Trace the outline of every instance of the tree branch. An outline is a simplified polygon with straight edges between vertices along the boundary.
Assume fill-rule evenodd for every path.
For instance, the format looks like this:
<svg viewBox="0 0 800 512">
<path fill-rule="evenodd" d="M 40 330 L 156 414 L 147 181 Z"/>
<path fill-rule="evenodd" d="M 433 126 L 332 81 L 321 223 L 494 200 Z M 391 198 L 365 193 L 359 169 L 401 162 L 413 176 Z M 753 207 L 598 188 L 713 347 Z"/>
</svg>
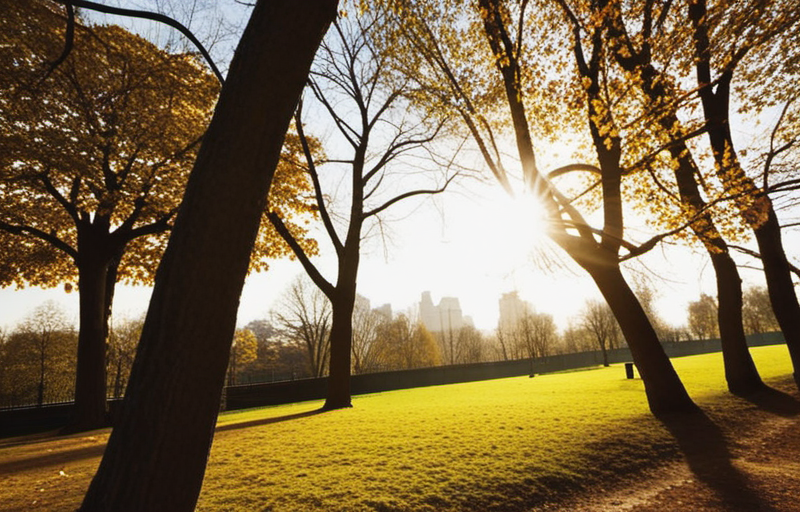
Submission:
<svg viewBox="0 0 800 512">
<path fill-rule="evenodd" d="M 312 180 L 315 194 L 315 198 L 321 218 L 336 251 L 337 255 L 341 256 L 344 250 L 344 247 L 336 231 L 326 205 L 314 158 L 311 152 L 310 146 L 304 132 L 302 121 L 302 110 L 303 104 L 301 99 L 298 105 L 295 115 L 295 121 L 296 129 L 308 166 L 308 172 Z"/>
<path fill-rule="evenodd" d="M 12 234 L 19 235 L 29 235 L 40 239 L 48 243 L 57 249 L 61 250 L 74 259 L 78 259 L 78 252 L 65 242 L 56 236 L 45 232 L 37 228 L 26 226 L 13 225 L 0 220 L 0 229 Z"/>
<path fill-rule="evenodd" d="M 171 26 L 179 31 L 192 42 L 204 58 L 221 84 L 224 84 L 224 78 L 208 52 L 203 45 L 190 30 L 179 22 L 167 16 L 160 13 L 114 7 L 86 0 L 54 0 L 62 5 L 80 7 L 105 13 L 123 16 L 153 20 Z"/>
<path fill-rule="evenodd" d="M 763 259 L 760 253 L 744 247 L 736 245 L 729 245 L 728 247 L 742 253 L 757 259 Z M 787 260 L 787 264 L 791 272 L 800 278 L 800 269 Z"/>
<path fill-rule="evenodd" d="M 53 62 L 49 66 L 41 80 L 41 83 L 48 78 L 58 66 L 64 62 L 69 55 L 74 45 L 74 38 L 75 18 L 74 7 L 69 4 L 65 5 L 67 16 L 67 25 L 65 33 L 65 43 L 61 55 Z"/>
<path fill-rule="evenodd" d="M 301 263 L 308 275 L 319 289 L 332 301 L 335 294 L 335 287 L 323 277 L 317 268 L 310 260 L 300 245 L 287 228 L 278 214 L 270 211 L 267 215 L 270 221 L 280 235 L 290 247 L 295 255 Z"/>
<path fill-rule="evenodd" d="M 455 173 L 447 179 L 443 186 L 437 189 L 429 190 L 416 190 L 407 192 L 399 195 L 389 200 L 382 205 L 366 212 L 362 215 L 362 219 L 366 219 L 379 213 L 394 204 L 402 200 L 419 195 L 435 195 L 444 192 L 453 179 L 459 174 Z"/>
</svg>

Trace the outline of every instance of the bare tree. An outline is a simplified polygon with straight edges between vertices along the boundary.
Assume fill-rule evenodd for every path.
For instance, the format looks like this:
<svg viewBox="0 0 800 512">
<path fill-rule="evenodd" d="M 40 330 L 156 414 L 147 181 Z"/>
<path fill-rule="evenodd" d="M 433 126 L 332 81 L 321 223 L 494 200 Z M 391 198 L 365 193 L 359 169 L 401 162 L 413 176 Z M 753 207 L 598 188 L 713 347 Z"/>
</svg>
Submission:
<svg viewBox="0 0 800 512">
<path fill-rule="evenodd" d="M 353 373 L 357 374 L 370 371 L 377 363 L 376 342 L 379 331 L 382 324 L 392 320 L 384 314 L 371 308 L 368 300 L 358 294 L 356 300 L 353 315 L 352 367 Z"/>
<path fill-rule="evenodd" d="M 398 202 L 412 197 L 442 193 L 453 178 L 445 176 L 430 188 L 417 188 L 397 193 L 397 189 L 419 181 L 421 176 L 410 178 L 411 173 L 418 174 L 420 162 L 402 161 L 402 157 L 432 157 L 426 148 L 442 128 L 442 123 L 418 117 L 405 97 L 407 84 L 396 80 L 389 73 L 384 58 L 372 46 L 371 31 L 380 29 L 381 18 L 373 12 L 343 18 L 336 22 L 330 36 L 322 45 L 322 50 L 312 71 L 309 89 L 318 106 L 327 114 L 349 152 L 347 156 L 332 158 L 325 162 L 314 158 L 304 131 L 302 102 L 295 116 L 297 131 L 305 150 L 307 169 L 315 188 L 316 205 L 323 225 L 337 256 L 338 266 L 335 282 L 326 278 L 294 239 L 277 212 L 270 212 L 269 219 L 291 247 L 311 279 L 330 300 L 332 305 L 330 376 L 325 409 L 351 407 L 350 381 L 353 329 L 352 322 L 362 241 L 367 223 Z M 349 205 L 338 230 L 336 213 L 331 204 L 331 196 L 325 193 L 320 173 L 323 164 L 343 168 L 349 185 Z M 405 180 L 399 181 L 400 162 Z"/>
<path fill-rule="evenodd" d="M 557 330 L 552 315 L 544 313 L 538 313 L 531 311 L 522 316 L 518 324 L 517 332 L 518 342 L 529 358 L 534 359 L 545 357 L 550 354 L 551 350 L 557 339 Z"/>
<path fill-rule="evenodd" d="M 582 327 L 593 336 L 597 345 L 602 352 L 604 366 L 609 366 L 607 350 L 619 347 L 621 338 L 621 332 L 613 313 L 609 307 L 605 302 L 597 300 L 591 300 L 587 302 L 582 315 Z"/>
<path fill-rule="evenodd" d="M 112 391 L 114 397 L 118 398 L 122 396 L 124 388 L 127 383 L 144 322 L 143 314 L 140 318 L 130 319 L 124 319 L 117 321 L 112 320 L 108 339 L 107 358 L 108 369 L 106 373 L 109 379 L 108 386 Z"/>
<path fill-rule="evenodd" d="M 30 397 L 36 405 L 40 406 L 47 402 L 68 399 L 74 396 L 74 379 L 71 375 L 75 366 L 75 337 L 74 328 L 70 325 L 62 308 L 52 301 L 48 301 L 34 309 L 32 313 L 24 319 L 14 332 L 9 342 L 9 360 L 4 362 L 8 364 L 15 360 L 13 364 L 19 369 L 27 368 L 27 372 L 17 374 L 13 379 L 22 381 L 36 390 L 34 395 Z"/>
<path fill-rule="evenodd" d="M 330 353 L 330 335 L 332 311 L 330 301 L 321 291 L 306 279 L 299 277 L 292 284 L 284 295 L 280 305 L 277 310 L 273 311 L 274 321 L 285 332 L 287 337 L 295 343 L 303 347 L 307 356 L 307 362 L 310 373 L 313 377 L 320 377 L 326 374 Z"/>
</svg>

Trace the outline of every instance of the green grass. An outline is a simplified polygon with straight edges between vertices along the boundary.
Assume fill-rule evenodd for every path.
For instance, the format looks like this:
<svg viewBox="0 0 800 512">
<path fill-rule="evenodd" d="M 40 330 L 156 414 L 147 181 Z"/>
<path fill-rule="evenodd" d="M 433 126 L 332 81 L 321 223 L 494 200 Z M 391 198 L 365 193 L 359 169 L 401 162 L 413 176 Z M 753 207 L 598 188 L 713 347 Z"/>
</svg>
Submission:
<svg viewBox="0 0 800 512">
<path fill-rule="evenodd" d="M 217 434 L 198 511 L 302 510 L 351 511 L 368 510 L 431 511 L 466 510 L 522 510 L 555 490 L 642 467 L 652 459 L 677 453 L 674 441 L 663 425 L 649 415 L 640 380 L 626 380 L 621 365 L 603 369 L 396 391 L 354 398 L 354 409 L 316 414 Z M 710 414 L 735 414 L 749 404 L 726 393 L 720 353 L 672 360 L 691 395 Z M 301 404 L 225 414 L 220 417 L 221 425 L 293 416 L 320 408 L 319 401 Z M 785 345 L 752 350 L 761 374 L 769 382 L 792 373 Z"/>
<path fill-rule="evenodd" d="M 648 411 L 641 381 L 625 379 L 622 365 L 601 369 L 405 390 L 355 397 L 353 409 L 314 414 L 321 401 L 221 414 L 198 508 L 199 512 L 222 511 L 457 511 L 526 510 L 554 492 L 600 481 L 607 486 L 613 479 L 679 453 L 674 437 Z M 0 512 L 23 510 L 75 511 L 99 462 L 99 454 L 108 433 L 95 433 L 0 448 Z M 721 426 L 735 420 L 738 429 L 756 406 L 726 393 L 720 353 L 672 360 L 691 396 Z M 752 353 L 765 382 L 787 383 L 792 370 L 786 346 L 755 348 Z"/>
</svg>

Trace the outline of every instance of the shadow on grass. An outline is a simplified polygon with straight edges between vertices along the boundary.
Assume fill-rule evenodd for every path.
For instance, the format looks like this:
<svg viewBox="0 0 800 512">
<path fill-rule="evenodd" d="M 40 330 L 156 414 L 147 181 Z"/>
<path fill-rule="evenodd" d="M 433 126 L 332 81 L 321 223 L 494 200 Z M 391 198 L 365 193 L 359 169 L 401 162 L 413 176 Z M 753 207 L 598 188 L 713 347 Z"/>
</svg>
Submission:
<svg viewBox="0 0 800 512">
<path fill-rule="evenodd" d="M 770 413 L 784 417 L 792 417 L 800 415 L 800 402 L 794 396 L 770 387 L 765 386 L 762 390 L 752 393 L 739 396 L 744 400 L 748 401 L 760 409 Z"/>
<path fill-rule="evenodd" d="M 102 456 L 107 443 L 103 442 L 95 445 L 52 452 L 49 452 L 18 460 L 0 461 L 0 475 L 7 475 L 23 471 L 48 467 L 59 467 L 66 464 Z M 288 421 L 316 415 L 326 411 L 322 409 L 294 414 L 245 422 L 223 425 L 216 428 L 216 432 L 239 429 Z M 27 444 L 48 441 L 59 438 L 56 430 L 46 435 L 33 436 L 25 442 L 18 440 L 14 445 L 10 444 L 4 447 L 14 446 L 18 444 Z"/>
<path fill-rule="evenodd" d="M 325 409 L 321 408 L 314 410 L 298 413 L 282 416 L 229 424 L 223 425 L 216 427 L 216 432 L 220 432 L 265 425 L 283 422 L 317 415 L 328 411 Z"/>
<path fill-rule="evenodd" d="M 752 485 L 748 476 L 737 469 L 732 463 L 733 456 L 730 451 L 723 432 L 703 411 L 694 413 L 670 415 L 664 415 L 658 418 L 668 429 L 677 441 L 680 449 L 685 456 L 691 470 L 697 479 L 713 490 L 726 511 L 731 512 L 776 512 L 775 508 L 764 499 Z"/>
<path fill-rule="evenodd" d="M 22 459 L 0 462 L 0 475 L 7 475 L 34 469 L 40 469 L 50 467 L 60 467 L 66 464 L 102 456 L 106 446 L 105 442 L 100 444 L 58 452 L 50 452 Z"/>
</svg>

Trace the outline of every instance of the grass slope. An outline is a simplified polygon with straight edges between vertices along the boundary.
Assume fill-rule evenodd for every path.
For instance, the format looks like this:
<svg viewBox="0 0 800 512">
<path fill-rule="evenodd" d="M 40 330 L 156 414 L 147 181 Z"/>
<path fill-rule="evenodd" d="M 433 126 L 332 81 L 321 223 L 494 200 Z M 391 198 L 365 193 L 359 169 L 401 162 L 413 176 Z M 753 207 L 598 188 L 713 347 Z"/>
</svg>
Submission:
<svg viewBox="0 0 800 512">
<path fill-rule="evenodd" d="M 622 366 L 601 369 L 388 392 L 354 398 L 354 409 L 316 413 L 321 403 L 313 402 L 220 415 L 219 425 L 197 511 L 407 511 L 524 510 L 558 491 L 594 481 L 611 479 L 678 453 L 676 444 L 666 427 L 649 414 L 640 380 L 625 380 Z M 99 460 L 96 447 L 106 438 L 97 435 L 0 448 L 0 510 L 74 510 Z M 749 403 L 726 393 L 720 353 L 672 360 L 693 399 L 715 420 L 724 421 L 752 408 Z M 792 370 L 785 346 L 752 349 L 760 372 L 767 383 L 786 379 Z"/>
</svg>

